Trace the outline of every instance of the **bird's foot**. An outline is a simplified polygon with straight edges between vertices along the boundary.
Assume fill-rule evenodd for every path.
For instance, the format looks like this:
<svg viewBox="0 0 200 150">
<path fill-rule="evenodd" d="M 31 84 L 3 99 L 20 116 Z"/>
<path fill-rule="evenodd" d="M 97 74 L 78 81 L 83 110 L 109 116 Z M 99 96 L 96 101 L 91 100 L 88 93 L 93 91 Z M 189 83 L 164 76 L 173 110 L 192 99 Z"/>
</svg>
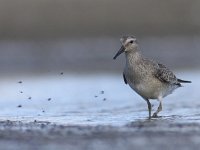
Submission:
<svg viewBox="0 0 200 150">
<path fill-rule="evenodd" d="M 154 113 L 152 117 L 153 118 L 158 118 L 159 116 L 158 117 L 157 113 Z"/>
</svg>

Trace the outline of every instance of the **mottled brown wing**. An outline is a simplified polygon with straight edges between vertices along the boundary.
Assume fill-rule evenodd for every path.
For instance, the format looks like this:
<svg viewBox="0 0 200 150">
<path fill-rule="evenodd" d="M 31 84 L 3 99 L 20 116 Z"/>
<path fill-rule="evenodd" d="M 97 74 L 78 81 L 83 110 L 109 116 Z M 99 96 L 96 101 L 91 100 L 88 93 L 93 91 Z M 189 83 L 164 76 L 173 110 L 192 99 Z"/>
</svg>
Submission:
<svg viewBox="0 0 200 150">
<path fill-rule="evenodd" d="M 179 84 L 175 75 L 174 75 L 172 71 L 170 71 L 167 67 L 162 64 L 158 64 L 158 68 L 156 70 L 155 76 L 160 80 L 163 82 L 166 82 L 171 84 L 175 84 L 179 85 L 180 83 Z"/>
</svg>

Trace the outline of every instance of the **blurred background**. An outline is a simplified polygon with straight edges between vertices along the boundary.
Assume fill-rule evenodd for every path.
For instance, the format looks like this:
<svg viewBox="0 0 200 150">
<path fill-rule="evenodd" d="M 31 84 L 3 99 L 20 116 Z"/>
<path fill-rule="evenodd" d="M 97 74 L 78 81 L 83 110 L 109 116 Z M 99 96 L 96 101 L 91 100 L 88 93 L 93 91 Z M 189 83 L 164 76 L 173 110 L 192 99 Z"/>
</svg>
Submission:
<svg viewBox="0 0 200 150">
<path fill-rule="evenodd" d="M 60 71 L 76 73 L 85 72 L 112 72 L 121 71 L 124 64 L 124 57 L 122 56 L 116 61 L 111 59 L 120 47 L 119 38 L 123 35 L 133 35 L 137 36 L 139 43 L 144 55 L 148 56 L 168 65 L 171 69 L 188 69 L 199 68 L 200 63 L 199 59 L 200 53 L 200 20 L 199 16 L 200 10 L 200 0 L 170 0 L 166 1 L 154 0 L 127 0 L 123 1 L 117 0 L 87 0 L 83 1 L 79 0 L 18 0 L 0 0 L 0 66 L 1 74 L 10 75 L 8 74 L 43 73 L 48 73 Z"/>
<path fill-rule="evenodd" d="M 178 145 L 182 144 L 184 148 L 191 145 L 195 147 L 199 138 L 199 130 L 200 116 L 200 95 L 199 91 L 200 77 L 200 0 L 0 0 L 0 133 L 0 146 L 4 149 L 18 149 L 23 150 L 30 146 L 30 149 L 49 149 L 75 149 L 79 147 L 89 149 L 104 149 L 112 147 L 119 149 L 128 147 L 132 150 L 135 142 L 138 150 L 147 145 L 151 145 L 149 149 L 156 144 L 163 145 L 163 141 L 172 145 L 177 145 L 177 141 L 170 143 L 173 139 L 167 140 L 174 133 L 179 138 Z M 180 88 L 175 92 L 163 100 L 163 110 L 158 119 L 154 119 L 150 122 L 146 120 L 148 115 L 146 102 L 128 86 L 124 84 L 122 73 L 126 58 L 122 54 L 114 61 L 113 57 L 122 45 L 119 40 L 122 35 L 136 35 L 142 52 L 146 56 L 165 64 L 180 78 L 186 80 L 191 80 L 193 84 L 184 84 L 184 88 Z M 158 108 L 158 101 L 151 101 L 153 112 Z M 116 133 L 112 126 L 123 127 Z M 64 125 L 55 127 L 53 123 Z M 64 130 L 66 126 L 70 126 L 69 130 Z M 72 147 L 63 144 L 72 143 Z M 133 132 L 137 139 L 131 137 Z M 190 143 L 181 144 L 187 140 Z M 107 129 L 102 127 L 109 125 Z M 78 128 L 82 125 L 86 128 Z M 90 129 L 90 125 L 95 127 Z M 25 123 L 34 123 L 29 125 Z M 183 123 L 192 123 L 187 125 Z"/>
<path fill-rule="evenodd" d="M 137 94 L 132 91 L 129 87 L 124 85 L 122 77 L 122 72 L 124 65 L 124 56 L 122 55 L 116 60 L 112 59 L 121 46 L 119 40 L 122 35 L 135 35 L 139 41 L 140 47 L 144 55 L 157 60 L 163 63 L 176 73 L 181 79 L 196 81 L 180 90 L 173 95 L 169 99 L 179 99 L 181 94 L 184 99 L 180 99 L 181 103 L 175 104 L 173 100 L 165 107 L 165 112 L 172 113 L 171 108 L 180 107 L 178 104 L 193 107 L 193 104 L 200 107 L 199 100 L 199 96 L 196 91 L 199 82 L 200 56 L 200 0 L 169 0 L 165 1 L 155 0 L 58 0 L 0 0 L 0 90 L 1 94 L 0 101 L 1 116 L 12 116 L 17 117 L 29 116 L 34 117 L 44 116 L 43 120 L 53 116 L 57 115 L 57 121 L 63 120 L 63 122 L 86 123 L 103 122 L 107 119 L 107 123 L 132 121 L 141 117 L 146 117 L 146 105 Z M 185 110 L 179 112 L 180 115 L 187 114 Z M 188 99 L 192 97 L 193 102 L 188 104 Z M 120 118 L 109 118 L 113 115 Z M 193 111 L 199 111 L 198 108 Z M 55 121 L 54 117 L 51 121 Z M 127 112 L 126 116 L 123 114 Z"/>
</svg>

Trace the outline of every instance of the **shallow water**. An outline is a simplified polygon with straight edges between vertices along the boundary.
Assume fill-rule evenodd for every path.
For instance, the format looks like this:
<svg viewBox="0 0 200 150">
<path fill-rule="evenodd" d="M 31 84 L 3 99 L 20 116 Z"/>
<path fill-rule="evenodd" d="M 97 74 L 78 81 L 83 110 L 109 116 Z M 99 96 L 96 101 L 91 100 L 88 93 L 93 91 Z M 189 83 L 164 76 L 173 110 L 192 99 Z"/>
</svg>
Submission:
<svg viewBox="0 0 200 150">
<path fill-rule="evenodd" d="M 146 102 L 126 85 L 123 82 L 121 74 L 91 74 L 93 75 L 84 74 L 79 75 L 63 73 L 65 75 L 55 74 L 40 76 L 25 76 L 7 77 L 1 78 L 1 84 L 0 89 L 1 93 L 0 102 L 0 120 L 10 120 L 14 121 L 18 120 L 26 122 L 31 122 L 35 120 L 49 122 L 66 125 L 103 125 L 122 126 L 134 122 L 146 120 L 148 115 Z M 178 77 L 193 81 L 193 84 L 185 84 L 183 88 L 179 88 L 171 95 L 165 98 L 163 102 L 163 111 L 159 114 L 161 115 L 160 120 L 166 120 L 171 122 L 200 123 L 200 110 L 199 112 L 200 104 L 198 86 L 200 82 L 199 76 L 200 72 L 193 72 L 191 73 L 181 72 L 176 73 Z M 158 102 L 154 100 L 152 101 L 154 112 L 157 108 Z M 18 81 L 22 81 L 21 85 Z"/>
</svg>

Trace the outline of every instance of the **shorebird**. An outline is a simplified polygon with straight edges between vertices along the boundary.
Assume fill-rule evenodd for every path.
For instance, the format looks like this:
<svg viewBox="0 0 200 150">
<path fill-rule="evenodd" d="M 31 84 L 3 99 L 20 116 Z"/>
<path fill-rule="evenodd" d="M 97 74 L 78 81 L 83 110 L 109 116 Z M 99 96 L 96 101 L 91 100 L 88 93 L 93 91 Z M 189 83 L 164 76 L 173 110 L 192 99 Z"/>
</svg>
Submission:
<svg viewBox="0 0 200 150">
<path fill-rule="evenodd" d="M 137 40 L 135 36 L 123 36 L 120 40 L 122 45 L 120 49 L 116 54 L 113 59 L 116 59 L 120 54 L 124 52 L 125 54 L 126 60 L 126 64 L 124 68 L 123 75 L 124 80 L 125 84 L 127 84 L 138 94 L 147 102 L 149 114 L 149 120 L 152 117 L 156 118 L 157 117 L 159 112 L 162 111 L 162 99 L 173 92 L 176 89 L 182 86 L 181 83 L 191 83 L 191 81 L 187 81 L 179 79 L 175 76 L 173 72 L 169 70 L 166 66 L 153 60 L 147 58 L 143 56 L 139 48 L 139 46 Z M 151 113 L 152 107 L 150 102 L 149 100 L 151 99 L 156 99 L 159 101 L 159 105 L 157 111 L 151 117 Z"/>
</svg>

